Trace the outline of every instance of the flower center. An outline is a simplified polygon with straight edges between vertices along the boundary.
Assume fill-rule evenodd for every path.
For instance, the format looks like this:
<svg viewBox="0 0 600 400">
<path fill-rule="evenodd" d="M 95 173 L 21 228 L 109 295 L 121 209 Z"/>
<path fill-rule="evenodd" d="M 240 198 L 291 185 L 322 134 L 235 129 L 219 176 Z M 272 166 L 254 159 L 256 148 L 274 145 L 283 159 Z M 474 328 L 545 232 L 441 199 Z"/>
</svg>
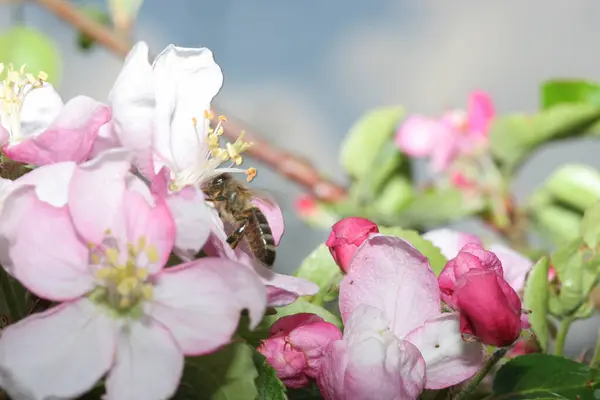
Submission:
<svg viewBox="0 0 600 400">
<path fill-rule="evenodd" d="M 255 168 L 242 169 L 238 168 L 243 162 L 242 153 L 246 152 L 253 144 L 244 140 L 245 133 L 243 130 L 233 143 L 225 140 L 222 146 L 221 140 L 224 130 L 223 125 L 227 120 L 225 116 L 218 116 L 218 124 L 213 128 L 209 127 L 204 139 L 206 143 L 207 147 L 201 146 L 205 151 L 208 147 L 208 153 L 197 156 L 204 159 L 204 163 L 198 163 L 197 167 L 189 171 L 186 170 L 178 172 L 170 185 L 170 190 L 174 191 L 178 190 L 187 185 L 201 183 L 221 173 L 244 173 L 247 177 L 248 182 L 252 181 L 257 173 Z M 213 121 L 215 117 L 213 111 L 204 111 L 204 120 L 202 126 L 208 122 Z M 198 129 L 198 120 L 193 118 L 192 123 L 199 139 L 203 136 L 203 131 Z M 229 166 L 222 167 L 224 163 L 229 163 Z"/>
<path fill-rule="evenodd" d="M 156 246 L 147 243 L 146 236 L 141 236 L 136 244 L 128 243 L 126 252 L 119 249 L 114 238 L 107 237 L 100 246 L 90 244 L 89 256 L 91 265 L 97 267 L 95 274 L 98 286 L 90 296 L 96 302 L 107 306 L 118 315 L 137 313 L 141 312 L 141 304 L 146 300 L 151 300 L 153 296 L 153 284 L 150 279 L 146 265 L 150 263 L 157 263 L 159 258 Z"/>
<path fill-rule="evenodd" d="M 0 78 L 5 74 L 4 78 L 0 83 L 0 122 L 4 128 L 8 130 L 11 136 L 16 138 L 20 137 L 21 125 L 20 115 L 23 104 L 26 97 L 32 90 L 42 87 L 48 76 L 44 71 L 39 71 L 37 78 L 29 73 L 25 73 L 25 64 L 19 70 L 15 70 L 12 64 L 8 64 L 6 68 L 4 64 L 0 63 Z"/>
</svg>

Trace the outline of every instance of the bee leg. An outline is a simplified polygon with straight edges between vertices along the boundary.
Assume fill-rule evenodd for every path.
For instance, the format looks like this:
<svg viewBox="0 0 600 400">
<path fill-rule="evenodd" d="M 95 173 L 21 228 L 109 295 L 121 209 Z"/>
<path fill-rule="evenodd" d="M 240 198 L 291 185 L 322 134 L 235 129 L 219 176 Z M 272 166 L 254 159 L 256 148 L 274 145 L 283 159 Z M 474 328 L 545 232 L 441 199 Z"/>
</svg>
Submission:
<svg viewBox="0 0 600 400">
<path fill-rule="evenodd" d="M 219 196 L 213 197 L 205 196 L 205 201 L 214 202 L 226 201 L 227 199 L 227 197 L 221 195 L 217 195 Z"/>
<path fill-rule="evenodd" d="M 248 220 L 244 219 L 241 223 L 227 239 L 227 243 L 231 246 L 232 249 L 235 249 L 239 244 L 242 238 L 246 228 L 248 224 Z"/>
</svg>

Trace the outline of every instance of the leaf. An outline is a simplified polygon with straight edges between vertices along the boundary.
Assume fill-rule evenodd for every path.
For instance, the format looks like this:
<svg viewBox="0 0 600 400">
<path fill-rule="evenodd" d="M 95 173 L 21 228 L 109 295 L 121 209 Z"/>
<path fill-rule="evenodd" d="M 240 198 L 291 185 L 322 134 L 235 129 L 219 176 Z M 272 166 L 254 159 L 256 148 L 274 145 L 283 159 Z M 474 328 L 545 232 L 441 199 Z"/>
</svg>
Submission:
<svg viewBox="0 0 600 400">
<path fill-rule="evenodd" d="M 548 321 L 547 316 L 548 312 L 549 290 L 548 283 L 549 261 L 547 257 L 543 257 L 534 265 L 528 275 L 524 290 L 524 307 L 532 312 L 528 319 L 539 343 L 542 349 L 546 351 L 548 347 Z"/>
<path fill-rule="evenodd" d="M 559 205 L 550 204 L 536 207 L 530 207 L 532 219 L 541 235 L 549 239 L 556 244 L 564 243 L 572 240 L 578 237 L 580 229 L 581 215 Z"/>
<path fill-rule="evenodd" d="M 87 5 L 80 7 L 80 11 L 88 17 L 91 20 L 104 26 L 109 27 L 111 23 L 111 18 L 109 14 L 103 9 L 94 5 Z M 79 48 L 84 51 L 90 51 L 95 47 L 96 43 L 95 39 L 82 32 L 78 32 L 77 37 L 77 43 Z"/>
<path fill-rule="evenodd" d="M 234 342 L 211 354 L 198 357 L 187 357 L 185 368 L 178 392 L 174 398 L 181 399 L 240 400 L 254 399 L 259 394 L 254 381 L 259 375 L 253 361 L 254 349 L 245 343 L 239 342 Z"/>
<path fill-rule="evenodd" d="M 31 300 L 31 296 L 25 288 L 16 280 L 5 271 L 4 268 L 0 267 L 0 321 L 5 320 L 0 324 L 4 325 L 6 323 L 11 324 L 26 317 L 31 309 L 33 305 Z M 0 326 L 1 329 L 5 326 Z"/>
<path fill-rule="evenodd" d="M 530 354 L 517 357 L 509 361 L 501 367 L 496 376 L 493 385 L 492 394 L 488 399 L 493 400 L 547 399 L 583 400 L 596 400 L 595 392 L 600 386 L 600 370 L 593 369 L 588 366 L 562 357 L 543 354 Z"/>
<path fill-rule="evenodd" d="M 580 80 L 550 80 L 543 83 L 541 89 L 541 98 L 542 108 L 546 109 L 559 104 L 568 103 L 586 103 L 600 105 L 600 86 L 596 83 Z"/>
<path fill-rule="evenodd" d="M 401 238 L 407 241 L 426 257 L 429 259 L 430 266 L 437 276 L 445 266 L 448 260 L 442 255 L 441 250 L 428 240 L 422 237 L 417 231 L 411 230 L 407 230 L 397 227 L 381 227 L 380 225 L 379 229 L 382 234 Z"/>
<path fill-rule="evenodd" d="M 398 214 L 412 201 L 415 196 L 412 184 L 406 177 L 399 175 L 389 180 L 372 204 L 373 209 L 378 213 L 383 214 Z"/>
<path fill-rule="evenodd" d="M 568 164 L 562 166 L 553 173 L 546 181 L 544 185 L 549 194 L 559 201 L 569 206 L 578 210 L 583 211 L 595 203 L 600 200 L 600 174 L 593 168 L 587 165 L 575 164 Z"/>
<path fill-rule="evenodd" d="M 305 258 L 300 267 L 293 275 L 297 277 L 306 279 L 318 285 L 320 289 L 316 295 L 304 298 L 309 302 L 316 302 L 317 305 L 322 305 L 323 302 L 334 300 L 337 296 L 339 288 L 339 282 L 343 275 L 340 269 L 334 261 L 328 248 L 325 244 L 321 244 L 307 257 Z"/>
<path fill-rule="evenodd" d="M 483 210 L 484 206 L 484 202 L 479 198 L 469 197 L 465 197 L 463 193 L 456 189 L 444 189 L 442 190 L 429 190 L 419 195 L 415 196 L 414 200 L 402 211 L 401 215 L 394 220 L 388 219 L 388 224 L 392 223 L 394 225 L 413 228 L 423 228 L 433 226 L 440 225 L 475 214 Z"/>
<path fill-rule="evenodd" d="M 510 173 L 529 154 L 539 146 L 548 141 L 572 136 L 585 134 L 596 123 L 600 120 L 600 107 L 587 104 L 561 104 L 533 115 L 526 115 L 520 114 L 497 118 L 492 123 L 490 130 L 490 138 L 491 150 L 494 156 L 503 166 L 506 172 Z"/>
<path fill-rule="evenodd" d="M 301 313 L 312 313 L 317 315 L 341 329 L 342 327 L 342 323 L 340 319 L 329 311 L 320 306 L 309 302 L 302 298 L 298 298 L 295 302 L 287 306 L 277 308 L 277 314 L 268 316 L 265 317 L 265 322 L 269 327 L 277 320 L 285 316 Z"/>
<path fill-rule="evenodd" d="M 317 385 L 315 383 L 311 383 L 311 385 L 298 389 L 288 388 L 288 396 L 289 400 L 322 400 L 323 398 L 319 390 Z"/>
<path fill-rule="evenodd" d="M 254 351 L 254 363 L 258 372 L 258 376 L 255 381 L 258 394 L 257 400 L 286 400 L 286 389 L 283 383 L 277 376 L 276 372 L 263 355 L 257 351 Z"/>
<path fill-rule="evenodd" d="M 600 202 L 597 202 L 586 210 L 581 221 L 580 228 L 580 232 L 582 236 L 585 243 L 591 248 L 595 248 L 600 242 Z"/>
<path fill-rule="evenodd" d="M 249 344 L 254 347 L 258 347 L 261 341 L 269 337 L 269 332 L 270 324 L 263 319 L 253 331 L 249 326 L 250 320 L 247 315 L 241 315 L 236 332 L 236 336 L 237 336 L 243 339 Z"/>
<path fill-rule="evenodd" d="M 391 139 L 395 133 L 398 124 L 404 113 L 403 107 L 388 107 L 371 111 L 358 120 L 350 130 L 343 142 L 340 155 L 343 168 L 355 179 L 359 179 L 368 175 L 371 171 L 374 163 L 381 149 L 385 146 L 391 146 Z"/>
</svg>

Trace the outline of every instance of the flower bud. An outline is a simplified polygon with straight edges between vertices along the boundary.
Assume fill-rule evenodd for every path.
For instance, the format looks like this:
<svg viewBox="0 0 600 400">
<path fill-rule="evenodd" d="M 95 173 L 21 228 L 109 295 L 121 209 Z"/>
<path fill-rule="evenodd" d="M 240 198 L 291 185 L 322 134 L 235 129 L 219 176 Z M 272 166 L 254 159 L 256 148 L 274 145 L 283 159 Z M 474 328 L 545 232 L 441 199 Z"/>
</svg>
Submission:
<svg viewBox="0 0 600 400">
<path fill-rule="evenodd" d="M 328 246 L 332 256 L 339 267 L 346 273 L 357 250 L 364 241 L 372 234 L 379 233 L 377 225 L 368 219 L 357 217 L 349 217 L 341 220 L 334 224 L 331 232 L 327 240 L 326 245 Z"/>
<path fill-rule="evenodd" d="M 466 244 L 454 259 L 450 260 L 440 274 L 438 281 L 440 286 L 442 300 L 460 313 L 460 328 L 463 336 L 473 336 L 479 339 L 483 343 L 500 347 L 509 345 L 515 342 L 520 334 L 522 325 L 521 316 L 521 302 L 516 291 L 504 280 L 502 265 L 494 253 L 485 250 L 477 244 Z"/>
<path fill-rule="evenodd" d="M 343 333 L 334 325 L 325 321 L 317 315 L 308 313 L 301 313 L 284 317 L 275 322 L 270 329 L 270 337 L 262 341 L 257 350 L 266 357 L 267 361 L 275 370 L 278 376 L 286 386 L 293 388 L 300 388 L 309 384 L 310 379 L 317 376 L 325 350 L 332 341 L 341 340 Z"/>
</svg>

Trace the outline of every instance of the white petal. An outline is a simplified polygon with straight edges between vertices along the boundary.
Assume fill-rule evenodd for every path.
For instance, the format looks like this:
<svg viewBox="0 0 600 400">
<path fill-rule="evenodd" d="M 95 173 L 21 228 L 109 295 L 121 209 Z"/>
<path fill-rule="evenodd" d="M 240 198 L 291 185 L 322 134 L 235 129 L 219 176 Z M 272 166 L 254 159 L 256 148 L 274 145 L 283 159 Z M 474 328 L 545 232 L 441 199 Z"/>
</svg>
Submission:
<svg viewBox="0 0 600 400">
<path fill-rule="evenodd" d="M 167 329 L 154 321 L 135 321 L 125 328 L 119 337 L 115 364 L 111 370 L 106 381 L 107 400 L 157 400 L 170 398 L 176 390 L 183 370 L 184 360 L 183 355 Z"/>
<path fill-rule="evenodd" d="M 440 249 L 445 258 L 449 260 L 455 258 L 460 250 L 468 243 L 475 243 L 484 246 L 480 239 L 473 235 L 466 233 L 446 228 L 441 228 L 426 232 L 423 236 L 423 238 L 431 242 Z"/>
<path fill-rule="evenodd" d="M 25 175 L 15 181 L 21 184 L 27 184 L 34 185 L 36 194 L 39 199 L 55 207 L 61 207 L 67 204 L 69 185 L 76 167 L 75 162 L 59 162 L 61 163 L 51 164 L 34 169 Z"/>
<path fill-rule="evenodd" d="M 33 315 L 4 329 L 0 341 L 0 373 L 2 385 L 14 399 L 19 399 L 25 393 L 29 393 L 31 399 L 47 399 L 53 396 L 61 398 L 74 398 L 86 392 L 106 373 L 113 361 L 117 335 L 116 322 L 86 298 L 70 303 L 65 303 L 43 313 Z"/>
<path fill-rule="evenodd" d="M 63 103 L 60 96 L 51 85 L 45 84 L 42 88 L 34 89 L 26 95 L 20 114 L 21 126 L 20 139 L 37 135 L 49 127 L 58 115 L 63 107 Z"/>
<path fill-rule="evenodd" d="M 517 292 L 523 291 L 526 276 L 533 266 L 533 262 L 531 260 L 510 248 L 499 243 L 494 243 L 489 246 L 489 251 L 494 252 L 502 264 L 504 278 L 513 289 Z"/>
<path fill-rule="evenodd" d="M 409 333 L 405 339 L 413 344 L 418 348 L 426 362 L 426 381 L 425 388 L 430 389 L 439 389 L 455 385 L 471 377 L 481 368 L 484 358 L 484 352 L 481 344 L 477 342 L 469 343 L 463 341 L 459 328 L 459 316 L 453 313 L 443 315 L 425 322 L 424 326 L 418 328 Z"/>
</svg>

